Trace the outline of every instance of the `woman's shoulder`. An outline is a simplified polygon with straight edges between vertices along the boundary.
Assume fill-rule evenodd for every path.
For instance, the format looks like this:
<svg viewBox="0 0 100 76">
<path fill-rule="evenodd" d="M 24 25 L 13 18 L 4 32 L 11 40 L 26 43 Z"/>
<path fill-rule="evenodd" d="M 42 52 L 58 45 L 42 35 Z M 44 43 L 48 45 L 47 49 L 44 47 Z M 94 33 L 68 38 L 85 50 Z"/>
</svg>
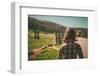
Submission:
<svg viewBox="0 0 100 76">
<path fill-rule="evenodd" d="M 60 46 L 63 47 L 67 45 L 67 43 L 64 43 Z"/>
<path fill-rule="evenodd" d="M 59 47 L 63 49 L 66 48 L 67 44 L 68 43 L 64 43 Z"/>
<path fill-rule="evenodd" d="M 66 47 L 67 43 L 63 43 L 62 45 L 61 43 L 60 50 L 62 50 Z"/>
</svg>

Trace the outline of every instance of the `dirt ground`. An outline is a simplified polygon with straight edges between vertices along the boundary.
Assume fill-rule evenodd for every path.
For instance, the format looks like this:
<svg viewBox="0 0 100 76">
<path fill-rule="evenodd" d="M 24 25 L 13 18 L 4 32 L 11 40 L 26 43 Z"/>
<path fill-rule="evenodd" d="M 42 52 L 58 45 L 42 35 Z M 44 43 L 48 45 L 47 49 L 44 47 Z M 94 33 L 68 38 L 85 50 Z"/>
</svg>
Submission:
<svg viewBox="0 0 100 76">
<path fill-rule="evenodd" d="M 80 38 L 82 37 L 78 38 L 77 37 L 78 41 L 75 42 L 79 43 L 82 49 L 82 51 L 85 59 L 86 58 L 88 57 L 88 39 L 84 38 Z"/>
</svg>

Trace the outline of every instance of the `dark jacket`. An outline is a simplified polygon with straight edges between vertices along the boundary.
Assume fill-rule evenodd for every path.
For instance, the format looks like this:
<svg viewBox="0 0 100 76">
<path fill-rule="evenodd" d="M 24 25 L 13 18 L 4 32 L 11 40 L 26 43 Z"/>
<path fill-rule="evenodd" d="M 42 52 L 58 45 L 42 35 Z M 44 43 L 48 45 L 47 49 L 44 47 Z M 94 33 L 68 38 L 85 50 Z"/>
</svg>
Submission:
<svg viewBox="0 0 100 76">
<path fill-rule="evenodd" d="M 80 58 L 84 58 L 83 55 L 82 50 L 79 44 L 78 43 L 70 42 L 69 42 L 65 45 L 61 46 L 59 54 L 59 59 L 73 59 L 77 58 L 77 54 L 79 57 Z"/>
</svg>

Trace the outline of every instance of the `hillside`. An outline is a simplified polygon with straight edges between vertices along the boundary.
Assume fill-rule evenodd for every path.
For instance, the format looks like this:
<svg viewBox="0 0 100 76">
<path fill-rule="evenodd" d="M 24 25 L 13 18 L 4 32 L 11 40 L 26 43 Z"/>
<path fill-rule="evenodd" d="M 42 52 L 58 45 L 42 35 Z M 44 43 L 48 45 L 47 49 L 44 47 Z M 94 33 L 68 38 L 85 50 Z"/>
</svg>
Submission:
<svg viewBox="0 0 100 76">
<path fill-rule="evenodd" d="M 55 32 L 60 33 L 65 32 L 63 31 L 67 28 L 59 24 L 52 22 L 48 21 L 44 21 L 38 20 L 34 18 L 30 17 L 28 17 L 28 28 L 34 30 L 42 31 L 50 33 L 48 32 Z"/>
</svg>

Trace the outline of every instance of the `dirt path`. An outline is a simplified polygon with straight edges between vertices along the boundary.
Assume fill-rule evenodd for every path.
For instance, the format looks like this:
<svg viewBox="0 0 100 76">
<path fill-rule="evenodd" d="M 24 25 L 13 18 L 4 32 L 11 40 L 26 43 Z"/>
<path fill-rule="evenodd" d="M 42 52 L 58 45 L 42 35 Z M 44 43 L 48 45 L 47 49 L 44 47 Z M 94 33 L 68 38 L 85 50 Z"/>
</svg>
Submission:
<svg viewBox="0 0 100 76">
<path fill-rule="evenodd" d="M 83 54 L 86 59 L 88 56 L 88 39 L 84 38 L 80 38 L 82 37 L 78 38 L 78 41 L 75 42 L 79 43 L 82 49 Z"/>
</svg>

